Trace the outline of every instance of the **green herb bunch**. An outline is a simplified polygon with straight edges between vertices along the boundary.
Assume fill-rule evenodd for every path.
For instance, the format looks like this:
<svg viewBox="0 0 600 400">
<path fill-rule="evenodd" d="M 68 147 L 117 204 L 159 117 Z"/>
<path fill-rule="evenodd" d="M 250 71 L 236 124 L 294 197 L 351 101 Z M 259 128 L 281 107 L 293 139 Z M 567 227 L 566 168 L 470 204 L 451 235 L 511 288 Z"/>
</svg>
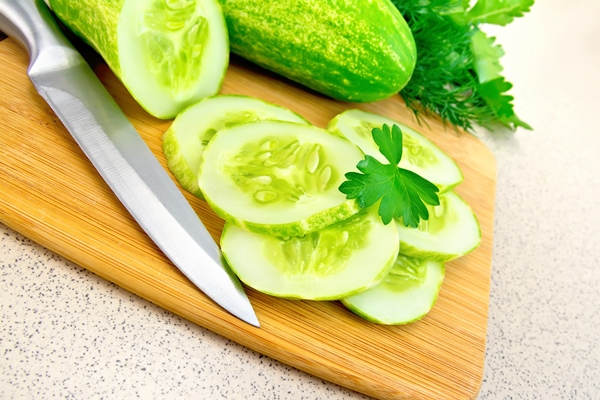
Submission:
<svg viewBox="0 0 600 400">
<path fill-rule="evenodd" d="M 501 74 L 500 58 L 505 54 L 500 45 L 494 44 L 495 38 L 487 36 L 481 29 L 481 24 L 495 24 L 504 26 L 529 11 L 535 0 L 477 0 L 473 7 L 470 0 L 391 0 L 404 17 L 412 31 L 417 46 L 417 63 L 412 78 L 400 94 L 419 119 L 420 113 L 436 113 L 445 121 L 471 132 L 476 124 L 490 129 L 499 124 L 514 130 L 518 127 L 532 129 L 529 125 L 517 117 L 512 102 L 514 98 L 506 93 L 513 87 Z"/>
</svg>

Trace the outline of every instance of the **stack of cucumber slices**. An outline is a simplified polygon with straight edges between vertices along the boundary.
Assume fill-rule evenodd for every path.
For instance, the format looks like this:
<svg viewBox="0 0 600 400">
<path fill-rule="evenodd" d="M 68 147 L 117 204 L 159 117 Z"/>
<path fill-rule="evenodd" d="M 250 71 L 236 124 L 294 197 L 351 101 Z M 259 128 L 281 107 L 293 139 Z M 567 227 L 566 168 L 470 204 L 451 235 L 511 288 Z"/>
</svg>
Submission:
<svg viewBox="0 0 600 400">
<path fill-rule="evenodd" d="M 96 49 L 142 107 L 155 117 L 175 120 L 162 139 L 169 168 L 184 189 L 205 200 L 226 222 L 220 243 L 226 261 L 243 282 L 261 292 L 290 299 L 319 300 L 340 300 L 347 308 L 369 320 L 384 324 L 403 324 L 421 318 L 433 307 L 444 276 L 444 263 L 464 255 L 476 248 L 482 240 L 478 222 L 470 208 L 453 190 L 464 178 L 454 161 L 422 135 L 395 120 L 358 110 L 348 110 L 335 117 L 324 130 L 314 126 L 293 111 L 248 96 L 218 95 L 229 63 L 229 38 L 234 52 L 333 98 L 352 101 L 374 101 L 398 92 L 410 77 L 414 67 L 415 47 L 411 33 L 399 12 L 388 1 L 364 1 L 350 9 L 345 2 L 283 2 L 266 27 L 263 11 L 273 9 L 275 2 L 253 2 L 214 0 L 107 1 L 91 0 L 45 0 L 65 25 Z M 422 176 L 440 189 L 440 206 L 428 207 L 429 217 L 415 228 L 406 227 L 402 220 L 384 225 L 377 212 L 377 204 L 365 210 L 338 190 L 348 172 L 357 171 L 357 165 L 367 154 L 386 164 L 370 132 L 384 124 L 399 126 L 403 133 L 403 156 L 399 166 Z M 329 38 L 325 46 L 312 40 L 322 32 Z M 316 9 L 324 18 L 314 18 Z"/>
<path fill-rule="evenodd" d="M 223 256 L 231 268 L 245 284 L 261 292 L 289 299 L 341 301 L 348 309 L 367 320 L 382 324 L 403 324 L 420 319 L 433 307 L 444 277 L 444 263 L 467 254 L 479 245 L 481 237 L 478 221 L 470 208 L 453 190 L 464 177 L 454 161 L 425 137 L 400 123 L 382 116 L 358 110 L 345 111 L 332 120 L 326 130 L 314 126 L 294 112 L 252 97 L 227 95 L 217 95 L 203 100 L 180 113 L 163 138 L 163 148 L 170 169 L 183 188 L 206 200 L 213 210 L 226 221 L 221 238 Z M 364 210 L 338 190 L 346 172 L 356 171 L 356 165 L 367 154 L 382 158 L 369 132 L 382 124 L 398 125 L 403 132 L 404 156 L 400 166 L 422 175 L 440 188 L 440 206 L 429 207 L 430 217 L 415 228 L 405 227 L 401 220 L 384 225 L 377 213 L 377 204 Z"/>
</svg>

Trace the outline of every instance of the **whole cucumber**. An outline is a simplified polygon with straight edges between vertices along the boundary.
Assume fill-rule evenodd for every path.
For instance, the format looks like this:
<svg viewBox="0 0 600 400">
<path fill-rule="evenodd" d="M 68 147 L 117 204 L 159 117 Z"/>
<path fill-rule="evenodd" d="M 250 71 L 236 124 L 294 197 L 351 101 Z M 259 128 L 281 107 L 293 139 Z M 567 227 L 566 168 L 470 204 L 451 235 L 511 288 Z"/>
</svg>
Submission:
<svg viewBox="0 0 600 400">
<path fill-rule="evenodd" d="M 225 16 L 232 52 L 263 67 L 337 100 L 360 102 L 369 102 L 384 99 L 396 93 L 406 85 L 414 70 L 416 59 L 416 47 L 411 31 L 402 16 L 389 0 L 292 0 L 282 1 L 252 0 L 219 0 Z"/>
</svg>

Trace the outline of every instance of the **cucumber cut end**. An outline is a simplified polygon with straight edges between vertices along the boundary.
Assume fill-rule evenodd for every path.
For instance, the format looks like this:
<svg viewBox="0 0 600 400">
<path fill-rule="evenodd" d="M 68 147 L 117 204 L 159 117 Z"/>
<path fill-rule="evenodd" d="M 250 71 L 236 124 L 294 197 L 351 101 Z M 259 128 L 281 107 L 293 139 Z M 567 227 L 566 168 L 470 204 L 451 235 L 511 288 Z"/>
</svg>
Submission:
<svg viewBox="0 0 600 400">
<path fill-rule="evenodd" d="M 138 103 L 152 115 L 164 119 L 173 118 L 186 107 L 205 97 L 216 94 L 220 90 L 229 60 L 229 45 L 225 21 L 217 0 L 157 0 L 146 2 L 134 0 L 125 0 L 119 17 L 118 30 L 118 47 L 120 78 Z"/>
</svg>

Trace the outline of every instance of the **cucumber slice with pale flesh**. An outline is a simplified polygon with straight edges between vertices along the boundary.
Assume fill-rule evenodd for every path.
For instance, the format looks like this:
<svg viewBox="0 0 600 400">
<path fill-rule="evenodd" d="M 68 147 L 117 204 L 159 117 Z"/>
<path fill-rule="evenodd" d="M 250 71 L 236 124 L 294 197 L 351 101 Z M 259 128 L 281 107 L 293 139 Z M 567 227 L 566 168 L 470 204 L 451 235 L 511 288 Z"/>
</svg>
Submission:
<svg viewBox="0 0 600 400">
<path fill-rule="evenodd" d="M 420 221 L 417 228 L 405 227 L 401 220 L 396 223 L 401 243 L 400 248 L 400 253 L 405 255 L 444 262 L 452 260 L 467 254 L 479 246 L 481 239 L 480 227 L 476 217 L 469 205 L 452 190 L 439 196 L 440 206 L 427 206 L 429 214 L 429 219 Z"/>
<path fill-rule="evenodd" d="M 373 139 L 371 132 L 373 128 L 381 128 L 383 124 L 392 125 L 397 125 L 403 133 L 403 154 L 399 166 L 417 173 L 437 186 L 441 193 L 450 190 L 464 180 L 462 172 L 454 161 L 426 137 L 401 123 L 380 115 L 356 109 L 352 109 L 343 112 L 335 117 L 328 125 L 327 130 L 350 140 L 360 147 L 364 153 L 373 157 L 385 164 L 390 162 L 382 155 Z"/>
<path fill-rule="evenodd" d="M 244 123 L 260 120 L 280 120 L 308 124 L 304 118 L 288 109 L 267 102 L 256 98 L 239 95 L 219 95 L 206 98 L 182 111 L 175 119 L 173 123 L 163 136 L 163 151 L 167 159 L 168 167 L 184 189 L 201 198 L 203 197 L 198 185 L 198 175 L 201 157 L 205 147 L 216 132 L 224 128 Z"/>
<path fill-rule="evenodd" d="M 342 303 L 350 310 L 365 319 L 372 322 L 391 325 L 396 324 L 406 324 L 420 319 L 430 311 L 436 302 L 441 285 L 443 281 L 445 270 L 443 263 L 430 260 L 423 260 L 400 255 L 389 273 L 380 284 L 362 293 L 342 299 Z"/>
<path fill-rule="evenodd" d="M 198 184 L 206 200 L 214 211 L 225 220 L 253 232 L 281 236 L 301 236 L 347 218 L 359 211 L 359 207 L 355 200 L 349 200 L 337 189 L 345 179 L 344 174 L 356 170 L 356 165 L 363 157 L 363 153 L 351 142 L 314 126 L 282 121 L 257 121 L 228 128 L 218 131 L 207 145 L 202 155 Z"/>
<path fill-rule="evenodd" d="M 205 97 L 217 94 L 221 87 L 229 61 L 229 45 L 227 29 L 221 8 L 217 0 L 152 0 L 148 1 L 132 0 L 109 1 L 105 0 L 49 0 L 51 8 L 67 27 L 80 36 L 98 52 L 140 105 L 151 114 L 159 118 L 173 118 L 186 107 Z"/>
<path fill-rule="evenodd" d="M 398 235 L 393 222 L 385 226 L 381 221 L 376 208 L 372 208 L 363 210 L 347 219 L 301 237 L 291 237 L 285 238 L 253 233 L 226 222 L 221 239 L 221 246 L 224 257 L 231 268 L 244 283 L 257 290 L 271 295 L 292 299 L 319 300 L 337 300 L 366 290 L 378 284 L 388 273 L 395 261 L 398 253 Z"/>
</svg>

